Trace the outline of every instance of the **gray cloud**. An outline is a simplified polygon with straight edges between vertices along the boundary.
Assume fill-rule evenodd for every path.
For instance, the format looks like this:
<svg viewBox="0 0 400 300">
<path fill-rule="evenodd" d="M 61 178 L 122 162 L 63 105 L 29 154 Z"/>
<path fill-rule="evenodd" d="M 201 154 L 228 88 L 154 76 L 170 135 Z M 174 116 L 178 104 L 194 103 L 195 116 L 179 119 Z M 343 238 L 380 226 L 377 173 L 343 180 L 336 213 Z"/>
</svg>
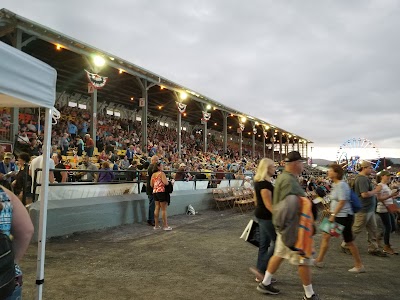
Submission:
<svg viewBox="0 0 400 300">
<path fill-rule="evenodd" d="M 71 0 L 67 2 L 44 0 L 40 2 L 3 0 L 3 6 L 21 15 L 114 54 L 195 90 L 227 105 L 263 119 L 285 129 L 313 140 L 317 146 L 338 145 L 353 137 L 366 137 L 381 147 L 400 148 L 400 140 L 397 136 L 399 124 L 399 92 L 398 84 L 400 61 L 398 54 L 400 49 L 397 30 L 400 26 L 398 1 L 310 1 L 161 1 L 129 1 L 117 0 L 100 6 L 98 1 L 79 1 Z"/>
</svg>

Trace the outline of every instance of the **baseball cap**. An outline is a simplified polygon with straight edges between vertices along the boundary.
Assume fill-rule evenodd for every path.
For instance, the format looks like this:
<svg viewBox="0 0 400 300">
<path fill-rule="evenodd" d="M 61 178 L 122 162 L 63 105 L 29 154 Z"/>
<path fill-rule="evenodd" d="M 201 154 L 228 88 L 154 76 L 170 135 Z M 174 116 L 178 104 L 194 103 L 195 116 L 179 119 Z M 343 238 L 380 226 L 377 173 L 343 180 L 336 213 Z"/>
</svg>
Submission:
<svg viewBox="0 0 400 300">
<path fill-rule="evenodd" d="M 284 161 L 287 162 L 304 161 L 306 160 L 304 159 L 303 159 L 298 151 L 292 151 L 288 153 L 287 156 Z"/>
<path fill-rule="evenodd" d="M 377 174 L 382 177 L 385 176 L 390 176 L 391 175 L 390 172 L 389 172 L 385 170 L 382 171 Z"/>
<path fill-rule="evenodd" d="M 8 158 L 11 159 L 13 158 L 13 154 L 9 152 L 6 152 L 4 155 L 4 159 Z"/>
<path fill-rule="evenodd" d="M 178 166 L 181 167 L 185 167 L 187 166 L 183 163 L 182 163 Z"/>
</svg>

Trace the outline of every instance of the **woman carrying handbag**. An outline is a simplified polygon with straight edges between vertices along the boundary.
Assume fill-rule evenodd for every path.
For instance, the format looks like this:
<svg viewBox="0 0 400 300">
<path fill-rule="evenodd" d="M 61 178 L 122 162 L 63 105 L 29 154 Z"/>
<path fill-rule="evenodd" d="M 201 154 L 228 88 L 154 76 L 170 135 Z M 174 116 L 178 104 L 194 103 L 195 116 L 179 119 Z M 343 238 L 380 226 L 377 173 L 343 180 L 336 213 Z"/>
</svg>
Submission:
<svg viewBox="0 0 400 300">
<path fill-rule="evenodd" d="M 269 260 L 272 256 L 275 248 L 276 234 L 274 226 L 272 222 L 272 201 L 274 188 L 272 184 L 272 177 L 275 173 L 276 169 L 274 162 L 268 158 L 263 158 L 259 163 L 254 179 L 254 199 L 256 203 L 255 217 L 256 217 L 259 224 L 259 230 L 260 234 L 259 247 L 257 262 L 257 268 L 250 268 L 250 271 L 256 275 L 256 281 L 261 282 L 266 271 Z M 275 278 L 272 282 L 276 282 Z"/>
<path fill-rule="evenodd" d="M 350 187 L 346 182 L 342 180 L 344 173 L 344 171 L 340 165 L 336 164 L 332 164 L 328 171 L 328 177 L 333 181 L 331 192 L 329 196 L 330 200 L 330 213 L 329 222 L 336 222 L 344 226 L 342 234 L 344 241 L 352 254 L 355 266 L 347 271 L 354 273 L 362 273 L 366 272 L 361 260 L 358 248 L 357 247 L 354 242 L 354 237 L 352 233 L 352 227 L 354 220 L 354 213 L 350 201 Z M 324 267 L 324 259 L 329 247 L 329 243 L 331 235 L 327 233 L 323 233 L 319 254 L 314 262 L 314 266 L 321 268 Z"/>
</svg>

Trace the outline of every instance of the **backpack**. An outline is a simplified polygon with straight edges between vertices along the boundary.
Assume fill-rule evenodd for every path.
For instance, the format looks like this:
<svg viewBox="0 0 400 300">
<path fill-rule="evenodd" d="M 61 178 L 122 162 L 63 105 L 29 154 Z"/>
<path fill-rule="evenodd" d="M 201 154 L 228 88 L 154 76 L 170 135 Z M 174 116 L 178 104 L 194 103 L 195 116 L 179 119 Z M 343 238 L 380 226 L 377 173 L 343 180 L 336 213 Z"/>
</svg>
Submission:
<svg viewBox="0 0 400 300">
<path fill-rule="evenodd" d="M 186 213 L 188 215 L 195 215 L 196 213 L 196 212 L 192 205 L 188 205 Z"/>
<path fill-rule="evenodd" d="M 354 183 L 352 187 L 350 185 L 350 202 L 353 212 L 355 213 L 359 212 L 362 208 L 362 204 L 359 198 L 355 192 L 354 189 L 355 184 L 355 180 L 354 179 Z"/>
<path fill-rule="evenodd" d="M 4 299 L 11 295 L 15 288 L 15 275 L 14 253 L 12 245 L 10 238 L 4 231 L 0 230 L 0 294 L 0 299 Z M 6 193 L 0 188 L 0 203 L 1 207 L 0 216 L 0 229 L 1 229 L 2 225 L 11 222 L 12 208 L 10 201 Z"/>
<path fill-rule="evenodd" d="M 355 213 L 359 212 L 362 208 L 362 206 L 361 202 L 359 198 L 356 194 L 354 190 L 350 189 L 350 202 L 353 212 Z"/>
</svg>

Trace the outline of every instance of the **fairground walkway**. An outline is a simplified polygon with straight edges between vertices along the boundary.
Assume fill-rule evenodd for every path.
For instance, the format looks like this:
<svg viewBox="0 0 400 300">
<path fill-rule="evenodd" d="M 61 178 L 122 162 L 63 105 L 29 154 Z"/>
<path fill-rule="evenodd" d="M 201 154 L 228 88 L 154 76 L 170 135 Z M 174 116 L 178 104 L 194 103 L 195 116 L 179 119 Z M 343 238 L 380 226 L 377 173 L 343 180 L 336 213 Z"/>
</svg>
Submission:
<svg viewBox="0 0 400 300">
<path fill-rule="evenodd" d="M 284 262 L 276 276 L 279 282 L 275 286 L 281 290 L 281 295 L 269 296 L 259 294 L 256 290 L 255 278 L 248 270 L 249 266 L 254 266 L 257 255 L 257 249 L 239 238 L 252 213 L 242 215 L 230 210 L 219 212 L 209 210 L 195 216 L 176 216 L 170 218 L 170 225 L 175 229 L 171 232 L 155 231 L 149 226 L 142 224 L 128 225 L 113 229 L 76 235 L 64 238 L 50 240 L 47 244 L 44 295 L 44 299 L 58 300 L 63 299 L 119 299 L 241 299 L 301 299 L 303 291 L 297 275 L 296 268 Z M 313 269 L 314 287 L 322 299 L 373 299 L 386 300 L 399 299 L 398 286 L 399 282 L 400 256 L 394 256 L 387 258 L 373 257 L 366 253 L 365 234 L 360 236 L 358 243 L 367 273 L 355 275 L 347 271 L 352 265 L 351 256 L 339 252 L 339 239 L 331 240 L 331 246 L 324 269 Z M 25 274 L 23 294 L 25 299 L 35 299 L 36 245 L 32 245 L 21 265 Z M 393 238 L 393 244 L 400 247 L 400 237 L 396 234 Z M 319 245 L 320 234 L 315 238 Z"/>
</svg>

